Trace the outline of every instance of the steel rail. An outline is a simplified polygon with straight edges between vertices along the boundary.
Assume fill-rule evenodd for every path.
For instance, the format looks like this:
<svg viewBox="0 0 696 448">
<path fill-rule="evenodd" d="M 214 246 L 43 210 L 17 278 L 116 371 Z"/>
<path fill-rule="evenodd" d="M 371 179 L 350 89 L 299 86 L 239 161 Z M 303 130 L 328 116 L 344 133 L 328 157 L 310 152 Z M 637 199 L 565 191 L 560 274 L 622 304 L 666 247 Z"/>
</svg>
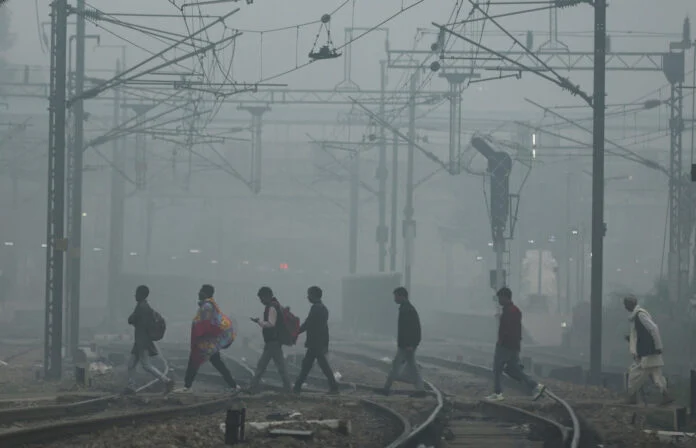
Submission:
<svg viewBox="0 0 696 448">
<path fill-rule="evenodd" d="M 77 416 L 96 411 L 101 411 L 107 408 L 109 404 L 118 399 L 121 394 L 110 394 L 104 396 L 82 400 L 64 404 L 38 406 L 17 408 L 11 408 L 0 410 L 0 424 L 9 424 L 21 421 L 35 421 L 57 419 L 67 416 Z M 159 379 L 155 379 L 136 389 L 136 392 L 141 392 L 148 389 L 160 381 Z M 168 363 L 162 354 L 160 348 L 156 345 L 160 357 L 164 363 L 164 369 L 163 373 L 166 377 L 170 370 Z"/>
<path fill-rule="evenodd" d="M 570 433 L 564 425 L 514 406 L 485 400 L 480 401 L 482 405 L 497 409 L 501 412 L 510 415 L 516 415 L 527 420 L 534 420 L 556 428 L 562 436 L 565 445 L 569 444 L 570 448 L 578 448 L 581 434 L 581 426 L 577 415 L 570 405 L 547 388 L 544 394 L 563 407 L 568 414 L 572 422 L 572 439 Z M 493 370 L 487 367 L 463 362 L 446 360 L 419 354 L 418 359 L 430 364 L 438 365 L 449 369 L 463 371 L 478 376 L 493 377 Z M 366 355 L 338 352 L 332 352 L 348 358 L 359 361 L 364 358 L 368 364 L 381 368 L 385 366 L 383 362 Z M 509 382 L 509 386 L 518 390 L 524 390 L 523 386 L 504 375 Z"/>
<path fill-rule="evenodd" d="M 357 400 L 366 407 L 383 415 L 398 424 L 402 429 L 401 434 L 385 448 L 397 448 L 402 447 L 411 440 L 424 429 L 428 425 L 422 425 L 414 430 L 407 418 L 397 411 L 389 407 L 368 399 L 360 398 Z M 225 360 L 232 362 L 235 366 L 244 370 L 253 375 L 253 370 L 244 362 L 229 356 L 224 356 Z M 218 383 L 223 380 L 218 375 L 203 373 L 198 373 L 200 377 L 209 382 Z M 277 381 L 270 382 L 265 381 L 263 385 L 269 389 L 283 391 L 283 387 L 281 383 Z M 355 383 L 349 383 L 345 385 L 358 390 L 366 390 L 373 391 L 375 388 L 368 386 Z M 438 401 L 438 412 L 443 406 L 442 395 Z M 306 392 L 322 392 L 317 389 L 305 389 Z M 428 419 L 428 423 L 435 419 L 432 414 Z M 429 384 L 436 391 L 435 387 Z M 309 397 L 305 395 L 304 398 Z"/>
<path fill-rule="evenodd" d="M 224 398 L 186 406 L 169 407 L 152 411 L 142 411 L 126 413 L 114 416 L 108 416 L 65 422 L 59 422 L 0 433 L 0 447 L 15 447 L 57 440 L 114 427 L 132 426 L 166 420 L 175 417 L 215 413 L 225 409 L 231 404 L 234 397 L 229 396 Z M 0 417 L 0 423 L 9 423 L 21 420 L 31 420 L 72 416 L 92 410 L 113 400 L 118 395 L 113 395 L 60 406 L 47 406 L 39 408 L 21 409 L 12 409 L 0 412 L 0 416 L 15 414 L 10 420 Z M 395 442 L 404 440 L 412 430 L 407 419 L 395 410 L 366 399 L 358 399 L 363 405 L 385 416 L 399 425 L 401 432 Z M 233 369 L 244 372 L 249 376 L 253 375 L 253 370 L 235 358 L 226 357 L 232 364 Z M 199 379 L 210 383 L 219 384 L 221 379 L 218 375 L 199 373 Z M 265 382 L 266 387 L 276 390 L 282 390 L 282 385 Z M 143 390 L 149 387 L 149 383 L 137 389 Z M 392 442 L 389 447 L 402 446 Z M 19 411 L 20 417 L 16 417 Z"/>
<path fill-rule="evenodd" d="M 152 411 L 141 411 L 122 414 L 115 416 L 107 416 L 81 420 L 48 424 L 35 427 L 4 432 L 0 433 L 0 445 L 4 448 L 18 447 L 30 444 L 42 443 L 84 434 L 115 427 L 134 426 L 141 424 L 150 424 L 156 421 L 165 421 L 173 417 L 178 417 L 192 415 L 210 414 L 224 410 L 232 403 L 232 397 L 185 406 L 168 407 Z"/>
<path fill-rule="evenodd" d="M 391 443 L 385 448 L 397 448 L 407 446 L 423 432 L 438 416 L 444 406 L 444 399 L 442 394 L 431 382 L 426 382 L 436 397 L 438 402 L 434 411 L 429 415 L 427 419 L 415 428 L 413 428 L 408 420 L 399 412 L 389 407 L 368 399 L 362 398 L 358 400 L 363 404 L 399 423 L 402 428 L 402 433 Z M 344 387 L 356 390 L 373 392 L 375 387 L 358 383 L 339 383 L 339 387 Z M 236 362 L 239 366 L 249 368 L 246 363 L 236 360 L 236 358 L 227 357 L 226 359 Z M 323 383 L 326 379 L 317 377 L 312 378 L 308 377 L 307 380 L 311 380 L 315 384 L 320 382 Z M 268 383 L 264 384 L 268 387 L 282 389 L 281 384 L 272 384 Z M 321 392 L 320 390 L 312 389 L 306 389 L 307 392 Z M 257 354 L 259 353 L 249 347 L 248 350 Z"/>
</svg>

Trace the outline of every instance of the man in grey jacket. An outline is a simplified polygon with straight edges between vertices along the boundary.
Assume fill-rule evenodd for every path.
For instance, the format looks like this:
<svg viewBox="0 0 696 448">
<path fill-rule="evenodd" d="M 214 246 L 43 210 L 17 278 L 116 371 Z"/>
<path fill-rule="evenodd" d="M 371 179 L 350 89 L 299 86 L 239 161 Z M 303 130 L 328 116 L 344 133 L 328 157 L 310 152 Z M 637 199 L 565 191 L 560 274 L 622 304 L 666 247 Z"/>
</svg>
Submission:
<svg viewBox="0 0 696 448">
<path fill-rule="evenodd" d="M 142 285 L 137 287 L 135 294 L 136 305 L 134 310 L 128 319 L 128 323 L 134 327 L 134 342 L 128 366 L 128 386 L 125 393 L 130 394 L 135 393 L 136 389 L 134 374 L 139 363 L 145 371 L 166 384 L 167 392 L 172 390 L 174 385 L 174 381 L 167 377 L 154 366 L 152 364 L 149 358 L 159 354 L 150 336 L 149 329 L 153 322 L 153 311 L 147 300 L 150 292 L 148 286 Z"/>
<path fill-rule="evenodd" d="M 668 393 L 666 380 L 662 373 L 664 362 L 662 356 L 663 347 L 659 330 L 649 313 L 638 305 L 636 297 L 628 296 L 624 298 L 624 306 L 630 314 L 629 319 L 631 323 L 630 335 L 628 336 L 630 353 L 635 361 L 629 369 L 627 400 L 627 404 L 637 404 L 637 393 L 650 377 L 662 394 L 662 404 L 666 405 L 675 401 Z"/>
</svg>

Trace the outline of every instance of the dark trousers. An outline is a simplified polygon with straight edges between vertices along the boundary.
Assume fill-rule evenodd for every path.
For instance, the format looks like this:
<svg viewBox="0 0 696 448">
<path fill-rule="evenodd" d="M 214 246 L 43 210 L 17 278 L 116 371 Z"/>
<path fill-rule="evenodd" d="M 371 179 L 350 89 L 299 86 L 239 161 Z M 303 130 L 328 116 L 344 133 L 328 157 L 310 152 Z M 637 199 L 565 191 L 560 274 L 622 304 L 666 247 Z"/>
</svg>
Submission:
<svg viewBox="0 0 696 448">
<path fill-rule="evenodd" d="M 501 377 L 503 372 L 515 380 L 528 386 L 530 390 L 536 387 L 537 383 L 526 375 L 522 370 L 519 357 L 519 351 L 497 345 L 495 350 L 493 372 L 494 370 L 494 392 L 497 394 L 501 393 Z"/>
<path fill-rule="evenodd" d="M 227 385 L 234 389 L 237 385 L 229 370 L 223 361 L 219 352 L 211 356 L 209 360 L 213 366 L 222 376 Z M 199 367 L 197 367 L 190 356 L 185 375 L 184 385 L 187 389 L 191 387 L 198 372 Z"/>
<path fill-rule="evenodd" d="M 299 391 L 303 383 L 304 383 L 316 360 L 321 370 L 328 380 L 330 389 L 333 391 L 338 390 L 338 385 L 331 368 L 326 357 L 326 351 L 308 348 L 302 362 L 301 370 L 298 376 L 294 387 L 295 391 Z"/>
</svg>

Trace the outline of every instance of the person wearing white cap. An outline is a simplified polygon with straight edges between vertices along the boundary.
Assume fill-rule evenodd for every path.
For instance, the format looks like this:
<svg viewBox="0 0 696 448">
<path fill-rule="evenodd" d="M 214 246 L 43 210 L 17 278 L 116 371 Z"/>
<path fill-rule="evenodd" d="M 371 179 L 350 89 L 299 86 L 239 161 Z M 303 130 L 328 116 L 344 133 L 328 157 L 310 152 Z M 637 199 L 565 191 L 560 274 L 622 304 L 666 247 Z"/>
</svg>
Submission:
<svg viewBox="0 0 696 448">
<path fill-rule="evenodd" d="M 628 296 L 623 299 L 625 309 L 630 312 L 629 320 L 631 324 L 630 334 L 628 337 L 630 352 L 633 357 L 634 361 L 629 370 L 628 381 L 628 388 L 626 400 L 627 404 L 637 404 L 637 393 L 650 377 L 662 394 L 662 400 L 661 404 L 666 405 L 671 403 L 675 400 L 668 394 L 666 380 L 662 372 L 664 361 L 662 355 L 663 347 L 658 326 L 647 311 L 639 306 L 635 296 Z"/>
</svg>

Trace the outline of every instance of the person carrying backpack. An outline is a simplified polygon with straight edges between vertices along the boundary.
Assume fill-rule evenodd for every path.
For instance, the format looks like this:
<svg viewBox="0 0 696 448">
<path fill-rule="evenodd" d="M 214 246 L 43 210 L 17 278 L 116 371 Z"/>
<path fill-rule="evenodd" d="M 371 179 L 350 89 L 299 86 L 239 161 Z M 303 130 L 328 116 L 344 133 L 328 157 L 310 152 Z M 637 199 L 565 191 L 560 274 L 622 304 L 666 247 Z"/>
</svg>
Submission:
<svg viewBox="0 0 696 448">
<path fill-rule="evenodd" d="M 184 381 L 184 387 L 174 392 L 181 393 L 186 393 L 190 392 L 195 377 L 201 365 L 209 360 L 213 366 L 222 376 L 228 386 L 235 392 L 239 389 L 237 384 L 221 357 L 220 351 L 229 347 L 233 342 L 236 336 L 231 319 L 221 312 L 213 297 L 215 291 L 213 286 L 207 284 L 202 286 L 198 294 L 199 299 L 198 303 L 199 309 L 193 320 L 191 330 L 191 349 Z"/>
<path fill-rule="evenodd" d="M 161 316 L 152 309 L 147 300 L 150 292 L 149 287 L 142 285 L 137 287 L 135 294 L 136 304 L 135 309 L 128 319 L 128 323 L 134 327 L 134 342 L 128 366 L 128 385 L 125 391 L 126 394 L 133 394 L 136 390 L 134 374 L 139 363 L 145 371 L 165 383 L 167 392 L 169 392 L 173 389 L 174 381 L 166 376 L 155 367 L 151 363 L 149 358 L 158 355 L 154 342 L 155 338 L 159 337 L 161 339 L 160 335 L 152 336 L 156 329 L 155 314 L 161 321 Z"/>
<path fill-rule="evenodd" d="M 255 392 L 258 388 L 261 378 L 265 372 L 272 358 L 282 379 L 284 388 L 289 392 L 291 391 L 291 384 L 288 377 L 282 347 L 283 343 L 282 339 L 284 334 L 287 335 L 288 330 L 285 326 L 284 317 L 284 311 L 275 297 L 271 288 L 265 286 L 260 288 L 257 294 L 258 298 L 265 307 L 262 320 L 258 318 L 252 318 L 252 321 L 258 324 L 262 329 L 262 333 L 264 341 L 264 347 L 263 352 L 258 361 L 255 374 L 250 384 L 249 392 Z M 294 334 L 295 339 L 298 334 Z"/>
</svg>

